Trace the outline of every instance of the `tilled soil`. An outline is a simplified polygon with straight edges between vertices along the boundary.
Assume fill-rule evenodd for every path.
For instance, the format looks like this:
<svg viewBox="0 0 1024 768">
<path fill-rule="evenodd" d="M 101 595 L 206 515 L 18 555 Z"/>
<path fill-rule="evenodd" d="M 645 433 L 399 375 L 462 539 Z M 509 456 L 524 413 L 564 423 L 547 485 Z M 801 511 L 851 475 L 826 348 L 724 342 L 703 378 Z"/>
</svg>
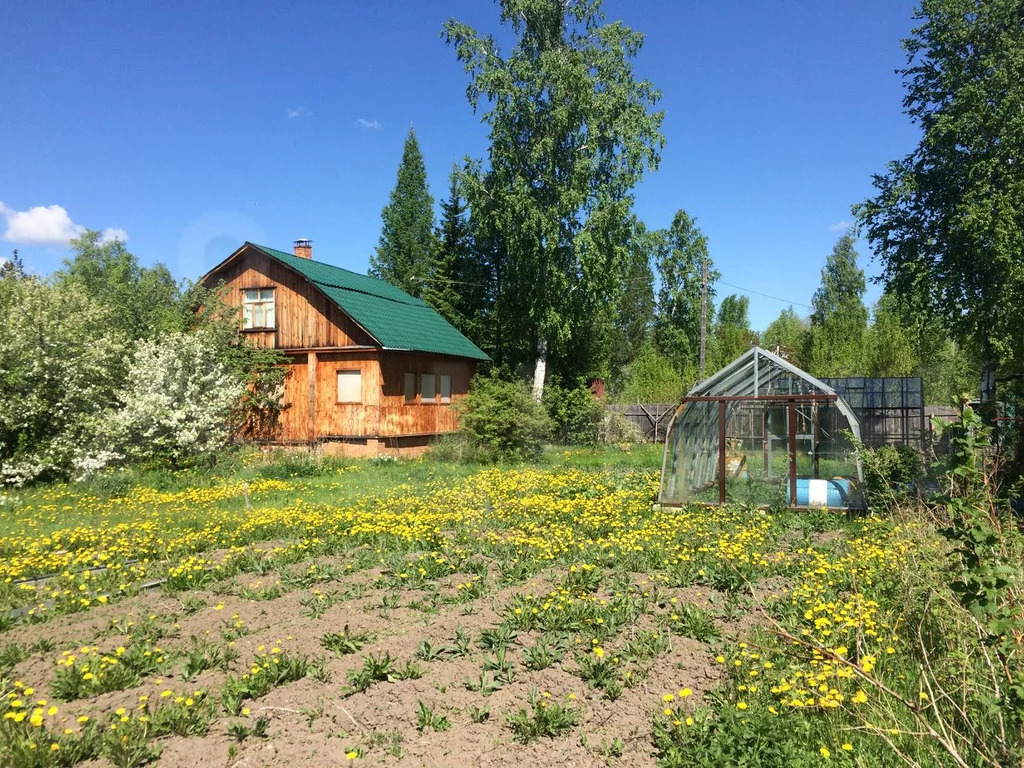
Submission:
<svg viewBox="0 0 1024 768">
<path fill-rule="evenodd" d="M 653 766 L 652 715 L 663 707 L 661 695 L 686 687 L 693 690 L 692 705 L 697 705 L 722 677 L 714 645 L 671 635 L 669 651 L 632 665 L 637 677 L 614 701 L 581 679 L 576 658 L 593 646 L 592 638 L 568 633 L 564 658 L 548 668 L 531 672 L 524 664 L 523 650 L 537 642 L 540 632 L 519 632 L 506 650 L 515 677 L 487 695 L 466 685 L 481 676 L 485 658 L 493 654 L 479 645 L 480 631 L 497 627 L 513 594 L 547 594 L 560 574 L 542 574 L 524 583 L 500 586 L 496 572 L 489 575 L 492 591 L 469 602 L 445 602 L 468 577 L 459 574 L 434 580 L 440 599 L 431 605 L 427 589 L 385 589 L 374 571 L 356 571 L 342 578 L 302 588 L 290 587 L 284 573 L 239 576 L 204 589 L 171 596 L 155 590 L 83 613 L 56 617 L 37 625 L 19 625 L 5 634 L 5 642 L 46 646 L 15 667 L 14 676 L 49 701 L 59 653 L 93 645 L 107 651 L 130 641 L 126 634 L 110 627 L 113 620 L 138 622 L 151 616 L 166 634 L 155 643 L 173 660 L 166 674 L 148 677 L 137 687 L 61 704 L 57 727 L 74 729 L 77 717 L 103 718 L 120 707 L 132 711 L 143 697 L 159 703 L 162 691 L 207 691 L 215 702 L 227 677 L 245 674 L 254 656 L 276 647 L 291 656 L 324 657 L 323 673 L 276 687 L 259 699 L 245 702 L 250 714 L 233 718 L 219 706 L 206 736 L 159 738 L 161 766 L 207 767 L 382 765 L 437 766 Z M 578 710 L 579 722 L 567 734 L 523 744 L 517 742 L 507 718 L 528 704 L 532 691 Z M 707 589 L 662 589 L 638 621 L 602 643 L 612 656 L 642 630 L 659 630 L 661 617 L 671 609 L 671 598 L 708 608 L 725 601 Z M 363 692 L 353 692 L 347 680 L 368 655 L 386 653 L 402 665 L 412 659 L 422 670 L 421 678 L 376 682 Z M 234 651 L 238 657 L 222 669 L 207 669 L 190 680 L 183 679 L 184 655 L 194 637 Z M 347 626 L 350 632 L 374 635 L 359 652 L 340 656 L 325 650 L 320 638 Z M 435 660 L 418 659 L 415 653 L 424 639 L 434 646 L 452 646 L 458 629 L 473 639 L 469 654 L 460 657 L 447 652 Z M 303 603 L 315 591 L 350 594 L 315 618 Z M 281 580 L 282 596 L 270 600 L 245 599 L 240 591 L 256 582 L 271 586 Z M 417 714 L 421 704 L 451 721 L 448 730 L 418 729 Z M 228 731 L 232 723 L 251 725 L 260 717 L 268 718 L 266 733 L 239 741 Z M 716 621 L 726 635 L 757 623 L 753 613 L 738 619 Z M 469 713 L 487 707 L 490 714 L 479 723 Z M 396 595 L 397 607 L 382 607 L 385 595 Z M 237 621 L 245 629 L 225 635 Z M 645 577 L 632 574 L 635 585 Z M 85 765 L 107 765 L 98 759 Z"/>
</svg>

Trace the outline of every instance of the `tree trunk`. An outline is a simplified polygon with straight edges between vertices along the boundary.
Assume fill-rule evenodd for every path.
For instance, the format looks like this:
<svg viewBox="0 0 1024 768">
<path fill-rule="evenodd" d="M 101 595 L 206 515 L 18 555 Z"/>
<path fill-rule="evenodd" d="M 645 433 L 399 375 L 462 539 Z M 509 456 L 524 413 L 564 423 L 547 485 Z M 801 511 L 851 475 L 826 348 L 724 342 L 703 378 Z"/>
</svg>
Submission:
<svg viewBox="0 0 1024 768">
<path fill-rule="evenodd" d="M 540 402 L 542 398 L 544 389 L 546 371 L 547 353 L 547 342 L 543 339 L 538 342 L 532 391 L 535 399 Z"/>
</svg>

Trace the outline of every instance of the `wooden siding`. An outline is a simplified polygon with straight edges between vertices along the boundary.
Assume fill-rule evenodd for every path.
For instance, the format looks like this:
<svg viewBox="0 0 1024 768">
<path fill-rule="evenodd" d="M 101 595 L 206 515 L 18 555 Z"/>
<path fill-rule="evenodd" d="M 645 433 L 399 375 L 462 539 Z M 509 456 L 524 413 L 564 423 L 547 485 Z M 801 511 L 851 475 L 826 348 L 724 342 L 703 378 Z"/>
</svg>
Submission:
<svg viewBox="0 0 1024 768">
<path fill-rule="evenodd" d="M 308 425 L 308 378 L 306 360 L 306 355 L 299 355 L 292 358 L 293 362 L 285 366 L 286 370 L 283 403 L 280 420 L 281 428 L 279 438 L 288 442 L 309 440 Z"/>
<path fill-rule="evenodd" d="M 407 435 L 432 435 L 455 431 L 458 427 L 458 418 L 452 404 L 465 397 L 476 366 L 474 361 L 442 356 L 399 352 L 355 350 L 348 352 L 340 350 L 293 354 L 285 384 L 285 407 L 282 413 L 280 439 L 287 442 L 352 437 L 383 438 Z M 363 403 L 337 403 L 337 371 L 355 369 L 361 372 Z M 440 390 L 434 403 L 422 403 L 422 378 L 424 374 L 450 374 L 452 381 L 452 403 L 440 403 Z M 414 402 L 406 403 L 403 383 L 407 371 L 417 375 L 417 396 Z M 314 418 L 310 419 L 310 402 L 314 403 Z M 311 369 L 308 361 L 315 360 Z"/>
<path fill-rule="evenodd" d="M 416 353 L 384 352 L 381 361 L 382 387 L 380 411 L 380 435 L 385 436 L 427 434 L 437 434 L 455 431 L 458 427 L 458 416 L 452 405 L 466 396 L 470 381 L 476 369 L 476 361 L 445 356 Z M 452 404 L 441 404 L 439 386 L 435 403 L 421 403 L 422 374 L 446 374 L 451 376 L 452 386 Z M 415 402 L 407 403 L 404 394 L 404 377 L 406 372 L 417 373 L 417 396 Z"/>
<path fill-rule="evenodd" d="M 378 432 L 380 393 L 380 369 L 377 352 L 341 353 L 321 352 L 317 354 L 316 419 L 317 437 L 376 436 Z M 362 382 L 362 403 L 337 403 L 337 374 L 338 370 L 360 370 Z"/>
<path fill-rule="evenodd" d="M 314 348 L 375 345 L 374 340 L 322 294 L 318 289 L 293 271 L 252 248 L 246 248 L 241 254 L 208 276 L 205 284 L 211 288 L 223 279 L 227 289 L 226 300 L 230 305 L 241 307 L 243 289 L 275 287 L 275 310 L 277 329 L 271 332 L 245 331 L 256 345 L 286 349 L 305 349 Z"/>
<path fill-rule="evenodd" d="M 276 330 L 245 332 L 256 345 L 283 349 L 288 357 L 278 440 L 286 443 L 313 442 L 320 440 L 367 438 L 367 451 L 376 440 L 374 451 L 398 447 L 397 438 L 412 439 L 455 431 L 459 422 L 453 404 L 465 397 L 478 364 L 475 360 L 434 354 L 381 350 L 378 343 L 312 285 L 298 275 L 258 251 L 248 248 L 209 276 L 205 284 L 211 287 L 223 280 L 227 288 L 226 301 L 240 308 L 244 289 L 275 287 Z M 341 403 L 337 402 L 337 371 L 354 369 L 361 372 L 362 403 Z M 422 376 L 436 375 L 436 394 L 434 403 L 422 402 Z M 410 403 L 405 400 L 404 381 L 406 373 L 416 373 L 416 399 Z M 451 403 L 440 403 L 440 377 L 443 373 L 451 377 Z"/>
</svg>

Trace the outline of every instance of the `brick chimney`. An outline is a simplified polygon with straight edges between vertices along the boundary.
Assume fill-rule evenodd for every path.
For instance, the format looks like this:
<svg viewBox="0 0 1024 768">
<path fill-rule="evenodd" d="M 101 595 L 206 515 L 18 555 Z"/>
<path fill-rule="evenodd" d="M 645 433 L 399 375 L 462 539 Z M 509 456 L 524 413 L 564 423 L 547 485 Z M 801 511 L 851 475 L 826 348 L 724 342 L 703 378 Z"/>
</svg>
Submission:
<svg viewBox="0 0 1024 768">
<path fill-rule="evenodd" d="M 294 255 L 298 257 L 312 260 L 312 240 L 306 238 L 302 238 L 294 241 Z"/>
</svg>

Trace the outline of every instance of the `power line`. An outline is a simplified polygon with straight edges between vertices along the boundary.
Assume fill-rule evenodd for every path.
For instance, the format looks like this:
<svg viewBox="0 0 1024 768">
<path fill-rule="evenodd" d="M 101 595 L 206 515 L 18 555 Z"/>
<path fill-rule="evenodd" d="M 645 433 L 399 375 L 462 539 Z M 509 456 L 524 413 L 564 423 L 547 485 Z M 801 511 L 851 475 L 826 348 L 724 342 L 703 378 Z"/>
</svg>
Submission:
<svg viewBox="0 0 1024 768">
<path fill-rule="evenodd" d="M 810 305 L 800 302 L 794 301 L 763 293 L 732 284 L 721 280 L 719 280 L 720 283 L 743 292 L 779 301 L 786 304 L 797 305 L 809 309 L 814 309 Z"/>
</svg>

